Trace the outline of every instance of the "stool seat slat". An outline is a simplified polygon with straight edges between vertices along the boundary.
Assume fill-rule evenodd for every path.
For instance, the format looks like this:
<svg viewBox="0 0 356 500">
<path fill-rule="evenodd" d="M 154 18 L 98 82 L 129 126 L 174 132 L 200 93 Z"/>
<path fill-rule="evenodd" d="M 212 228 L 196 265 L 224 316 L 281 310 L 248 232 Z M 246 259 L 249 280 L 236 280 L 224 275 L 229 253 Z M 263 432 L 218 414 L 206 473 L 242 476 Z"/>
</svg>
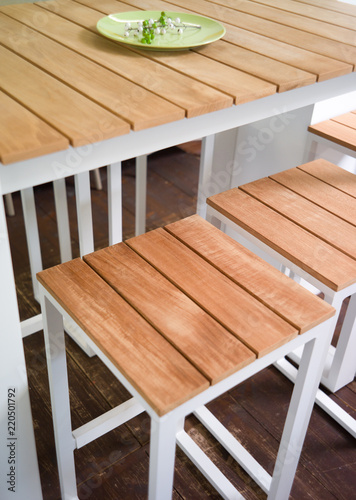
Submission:
<svg viewBox="0 0 356 500">
<path fill-rule="evenodd" d="M 332 121 L 342 124 L 351 128 L 352 129 L 356 130 L 356 117 L 354 113 L 350 112 L 331 118 L 331 122 Z"/>
<path fill-rule="evenodd" d="M 340 145 L 348 148 L 351 150 L 356 151 L 356 129 L 338 122 L 331 120 L 327 120 L 308 127 L 308 130 L 313 133 Z"/>
<path fill-rule="evenodd" d="M 159 415 L 164 414 L 209 387 L 209 381 L 199 372 L 165 339 L 148 323 L 121 297 L 85 263 L 80 258 L 46 270 L 38 274 L 39 281 L 56 299 L 59 303 L 112 362 L 123 374 Z"/>
<path fill-rule="evenodd" d="M 220 271 L 245 289 L 268 307 L 285 319 L 289 321 L 302 333 L 330 317 L 332 313 L 328 304 L 286 276 L 218 229 L 195 215 L 184 220 L 175 222 L 164 227 Z M 274 283 L 272 290 L 270 283 Z"/>
<path fill-rule="evenodd" d="M 264 355 L 287 342 L 297 335 L 298 331 L 292 326 L 255 299 L 247 292 L 238 286 L 179 241 L 163 229 L 158 229 L 143 235 L 127 240 L 127 244 L 140 254 L 173 283 L 230 331 L 259 357 Z"/>
<path fill-rule="evenodd" d="M 223 327 L 208 314 L 124 243 L 120 243 L 111 247 L 106 248 L 85 256 L 84 260 L 113 288 L 119 293 L 177 349 L 184 356 L 213 384 L 250 363 L 256 358 L 255 354 Z M 202 342 L 206 348 L 201 349 Z"/>
<path fill-rule="evenodd" d="M 290 220 L 352 258 L 356 260 L 356 227 L 350 224 L 292 191 L 268 178 L 264 178 L 242 186 L 240 186 L 241 190 L 247 193 Z M 356 267 L 355 269 L 355 281 L 356 279 Z"/>
<path fill-rule="evenodd" d="M 326 160 L 322 159 L 320 159 L 301 165 L 297 168 L 304 171 L 343 192 L 355 198 L 356 198 L 356 183 L 355 174 L 342 169 Z"/>
<path fill-rule="evenodd" d="M 234 188 L 226 192 L 208 198 L 208 204 L 279 253 L 296 264 L 302 269 L 311 274 L 334 290 L 339 290 L 355 282 L 355 261 L 319 239 L 252 197 L 245 193 L 240 188 Z"/>
<path fill-rule="evenodd" d="M 295 168 L 275 174 L 269 177 L 311 201 L 315 204 L 322 207 L 338 216 L 351 224 L 356 225 L 356 200 L 341 191 L 310 175 L 298 168 Z"/>
</svg>

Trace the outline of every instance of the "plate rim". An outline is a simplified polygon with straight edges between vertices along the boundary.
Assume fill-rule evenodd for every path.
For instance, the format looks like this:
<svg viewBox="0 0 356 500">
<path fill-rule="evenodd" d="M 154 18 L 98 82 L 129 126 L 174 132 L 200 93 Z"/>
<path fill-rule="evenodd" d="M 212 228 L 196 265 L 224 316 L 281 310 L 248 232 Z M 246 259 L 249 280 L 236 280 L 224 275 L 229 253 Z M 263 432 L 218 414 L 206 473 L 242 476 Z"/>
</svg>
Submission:
<svg viewBox="0 0 356 500">
<path fill-rule="evenodd" d="M 212 18 L 198 14 L 186 12 L 170 11 L 166 11 L 173 16 L 178 17 L 186 15 L 210 21 L 216 24 L 220 28 L 222 33 L 214 39 L 195 43 L 187 43 L 186 45 L 173 47 L 168 45 L 165 46 L 149 45 L 142 44 L 135 40 L 126 38 L 119 35 L 115 35 L 111 36 L 104 31 L 99 25 L 105 20 L 110 18 L 112 16 L 125 16 L 125 14 L 139 14 L 142 16 L 147 15 L 147 13 L 155 13 L 160 14 L 162 10 L 138 10 L 134 11 L 129 11 L 112 13 L 102 17 L 97 21 L 96 28 L 99 33 L 105 37 L 131 47 L 135 47 L 140 49 L 157 50 L 169 50 L 173 51 L 180 50 L 189 50 L 187 49 L 206 45 L 212 43 L 222 38 L 226 34 L 226 29 L 224 25 L 218 21 Z M 121 21 L 125 21 L 124 17 Z"/>
</svg>

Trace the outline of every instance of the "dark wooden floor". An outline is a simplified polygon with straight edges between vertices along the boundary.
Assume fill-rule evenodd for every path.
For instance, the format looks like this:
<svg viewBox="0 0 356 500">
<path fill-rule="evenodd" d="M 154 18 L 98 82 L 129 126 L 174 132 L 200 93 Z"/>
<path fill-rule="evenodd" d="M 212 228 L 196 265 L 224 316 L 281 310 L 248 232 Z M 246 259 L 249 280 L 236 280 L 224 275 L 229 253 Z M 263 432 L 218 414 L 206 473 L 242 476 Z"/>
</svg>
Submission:
<svg viewBox="0 0 356 500">
<path fill-rule="evenodd" d="M 79 499 L 104 500 L 126 500 L 147 498 L 149 438 L 149 418 L 144 414 L 75 453 L 79 495 Z M 211 403 L 209 407 L 271 474 L 292 385 L 274 368 L 269 368 Z M 294 500 L 356 499 L 356 452 L 355 441 L 322 411 L 315 406 L 291 495 Z M 183 148 L 174 148 L 149 157 L 147 209 L 147 228 L 151 229 L 194 213 L 195 209 L 199 163 L 199 143 Z M 58 482 L 43 340 L 44 335 L 40 332 L 24 339 L 31 400 L 44 500 L 60 499 Z M 73 427 L 77 427 L 127 399 L 129 395 L 96 357 L 88 358 L 69 337 L 67 344 Z M 8 219 L 15 270 L 21 318 L 25 319 L 40 311 L 38 305 L 32 298 L 26 246 L 19 194 L 14 196 L 16 216 Z M 267 497 L 192 415 L 186 422 L 186 426 L 192 436 L 247 499 L 259 499 Z M 58 264 L 58 248 L 52 191 L 51 184 L 35 188 L 38 216 L 45 267 Z M 177 451 L 173 498 L 192 500 L 220 497 L 180 450 Z M 134 162 L 125 162 L 123 167 L 124 237 L 131 237 L 134 232 Z M 101 168 L 104 185 L 103 191 L 92 190 L 96 244 L 97 248 L 107 245 L 106 200 L 106 171 Z M 356 381 L 332 396 L 345 409 L 356 418 Z M 78 253 L 78 242 L 74 214 L 74 183 L 70 178 L 67 183 L 69 208 L 73 215 L 72 236 L 75 257 Z"/>
</svg>

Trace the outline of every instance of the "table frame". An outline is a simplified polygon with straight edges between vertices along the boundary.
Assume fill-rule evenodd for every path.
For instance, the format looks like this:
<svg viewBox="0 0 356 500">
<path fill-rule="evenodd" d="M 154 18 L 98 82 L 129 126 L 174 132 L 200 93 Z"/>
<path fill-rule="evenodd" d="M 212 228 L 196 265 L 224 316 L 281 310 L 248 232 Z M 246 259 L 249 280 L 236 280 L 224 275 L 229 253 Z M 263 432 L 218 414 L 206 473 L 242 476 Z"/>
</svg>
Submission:
<svg viewBox="0 0 356 500">
<path fill-rule="evenodd" d="M 208 114 L 163 125 L 149 129 L 135 132 L 112 139 L 100 141 L 100 130 L 98 134 L 98 142 L 92 145 L 75 148 L 5 166 L 0 163 L 0 194 L 2 195 L 88 171 L 134 157 L 147 155 L 149 153 L 203 137 L 203 151 L 201 162 L 199 184 L 199 192 L 205 193 L 205 186 L 211 180 L 216 168 L 213 158 L 215 134 L 228 131 L 294 110 L 305 108 L 302 112 L 309 120 L 315 103 L 354 91 L 356 87 L 356 72 L 333 79 L 263 98 L 258 100 Z M 18 423 L 21 433 L 17 449 L 17 461 L 21 474 L 16 493 L 10 498 L 37 500 L 41 498 L 41 494 L 28 390 L 28 386 L 21 331 L 6 220 L 3 197 L 0 203 L 0 282 L 1 352 L 2 369 L 6 376 L 1 377 L 0 390 L 0 408 L 7 408 L 7 387 L 16 386 L 21 396 L 17 406 Z M 0 432 L 3 448 L 0 452 L 0 470 L 6 472 L 7 468 L 4 439 L 6 419 L 3 418 Z M 3 480 L 0 480 L 0 497 L 6 499 L 7 491 Z M 229 154 L 233 157 L 235 153 L 235 144 L 230 140 Z M 204 204 L 198 207 L 198 213 L 204 216 L 205 208 Z M 36 324 L 37 331 L 42 328 L 42 322 L 40 317 Z M 260 177 L 271 173 L 262 169 Z M 279 165 L 280 170 L 288 168 L 288 164 Z M 300 152 L 305 144 L 300 143 Z"/>
</svg>

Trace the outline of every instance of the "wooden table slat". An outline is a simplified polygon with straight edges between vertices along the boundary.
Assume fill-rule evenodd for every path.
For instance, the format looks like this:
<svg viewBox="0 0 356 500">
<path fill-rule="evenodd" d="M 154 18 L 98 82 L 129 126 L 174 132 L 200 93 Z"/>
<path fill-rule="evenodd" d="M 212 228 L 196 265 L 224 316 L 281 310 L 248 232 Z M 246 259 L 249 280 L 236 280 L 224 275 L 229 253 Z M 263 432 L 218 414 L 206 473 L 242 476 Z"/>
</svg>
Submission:
<svg viewBox="0 0 356 500">
<path fill-rule="evenodd" d="M 172 236 L 162 229 L 158 229 L 135 238 L 127 240 L 127 244 L 197 303 L 231 332 L 259 357 L 267 353 L 297 335 L 297 330 L 283 320 L 241 288 L 235 286 L 232 282 Z M 175 262 L 181 263 L 178 267 Z"/>
<path fill-rule="evenodd" d="M 224 41 L 219 41 L 209 45 L 193 50 L 207 57 L 221 62 L 237 69 L 239 68 L 256 77 L 260 78 L 276 85 L 277 85 L 279 93 L 313 83 L 317 80 L 315 74 L 308 73 L 302 70 L 241 47 L 235 46 Z"/>
<path fill-rule="evenodd" d="M 223 39 L 235 45 L 241 46 L 252 51 L 262 54 L 274 59 L 316 75 L 318 81 L 322 81 L 352 72 L 353 66 L 344 62 L 298 47 L 290 45 L 282 41 L 276 40 L 241 28 L 236 26 L 229 26 L 227 31 Z"/>
<path fill-rule="evenodd" d="M 80 259 L 76 259 L 63 266 L 56 266 L 40 273 L 37 278 L 94 342 L 98 342 L 102 351 L 124 375 L 159 415 L 166 413 L 205 389 L 209 386 L 209 382 L 165 339 L 151 326 L 123 299 L 87 265 Z"/>
<path fill-rule="evenodd" d="M 211 87 L 232 97 L 236 103 L 244 103 L 262 97 L 276 93 L 276 86 L 242 71 L 221 63 L 218 61 L 202 57 L 197 53 L 190 51 L 153 51 L 144 49 L 140 50 L 130 45 L 129 51 L 142 55 L 149 59 L 174 71 Z M 93 23 L 86 20 L 85 12 L 89 15 L 91 20 L 94 16 L 97 22 L 102 16 L 99 12 L 96 15 L 82 7 L 80 11 L 80 23 L 87 28 L 93 28 Z M 106 2 L 106 14 L 110 14 L 116 7 L 116 0 L 112 0 L 112 7 L 108 7 L 108 2 Z M 308 80 L 309 82 L 313 81 L 313 76 L 304 74 L 303 78 Z M 72 20 L 73 16 L 71 11 L 69 14 Z M 128 7 L 129 10 L 136 10 L 133 8 Z M 116 43 L 116 47 L 121 47 Z M 101 6 L 102 11 L 105 9 Z M 134 71 L 130 68 L 130 72 Z"/>
<path fill-rule="evenodd" d="M 91 60 L 147 89 L 169 101 L 185 109 L 187 117 L 195 116 L 225 108 L 231 106 L 233 101 L 231 97 L 184 75 L 178 73 L 132 51 L 114 42 L 88 30 L 83 30 L 83 25 L 91 28 L 96 32 L 96 23 L 102 16 L 101 14 L 78 4 L 77 9 L 69 7 L 66 15 L 72 11 L 74 16 L 79 15 L 80 26 L 33 4 L 2 6 L 0 11 L 22 22 L 71 49 L 80 53 Z M 46 21 L 37 26 L 34 20 L 43 15 Z M 55 3 L 53 8 L 62 13 L 62 3 Z"/>
<path fill-rule="evenodd" d="M 257 357 L 234 336 L 213 319 L 196 304 L 125 244 L 122 243 L 85 256 L 84 260 L 113 288 L 119 293 L 171 343 L 185 357 L 213 384 L 253 361 Z M 206 347 L 201 349 L 202 342 Z"/>
<path fill-rule="evenodd" d="M 92 100 L 131 124 L 133 130 L 139 130 L 184 118 L 185 114 L 182 109 L 110 71 L 89 60 L 14 20 L 0 13 L 0 42 L 27 60 L 73 88 Z M 18 44 L 12 34 L 20 30 L 26 39 L 26 43 Z"/>
<path fill-rule="evenodd" d="M 130 129 L 129 124 L 49 75 L 0 45 L 0 58 L 2 62 L 0 66 L 0 88 L 7 93 L 68 138 L 73 146 L 78 146 L 91 143 L 128 133 Z"/>
<path fill-rule="evenodd" d="M 329 0 L 295 0 L 303 4 L 316 6 L 336 12 L 343 13 L 347 15 L 354 16 L 356 17 L 356 8 L 354 5 L 346 3 L 341 1 Z"/>
<path fill-rule="evenodd" d="M 243 0 L 214 0 L 214 3 L 228 7 L 237 11 L 242 12 L 271 21 L 279 25 L 283 25 L 298 29 L 305 32 L 316 34 L 325 38 L 343 42 L 355 46 L 356 44 L 356 35 L 355 28 L 350 29 L 341 27 L 318 19 L 314 19 L 285 10 L 279 8 L 275 8 L 258 2 Z"/>
<path fill-rule="evenodd" d="M 195 0 L 194 5 L 194 11 L 206 16 L 211 17 L 227 25 L 233 25 L 289 44 L 351 64 L 356 66 L 356 47 L 334 40 L 329 39 L 306 31 L 302 31 L 296 28 L 275 23 L 275 22 L 243 12 L 222 6 L 218 6 L 204 0 Z M 190 0 L 174 0 L 174 5 L 178 7 L 183 7 L 192 11 L 192 4 Z M 139 0 L 130 0 L 130 4 L 137 4 Z M 152 5 L 151 0 L 147 4 Z M 143 5 L 147 5 L 146 0 Z"/>
<path fill-rule="evenodd" d="M 329 185 L 310 175 L 299 168 L 295 168 L 269 176 L 281 184 L 313 202 L 315 204 L 324 208 L 342 219 L 355 226 L 356 224 L 356 199 Z"/>
<path fill-rule="evenodd" d="M 217 209 L 251 234 L 255 236 L 282 255 L 287 258 L 334 290 L 339 290 L 348 286 L 356 281 L 356 265 L 354 260 L 340 252 L 274 211 L 262 203 L 248 195 L 237 187 L 226 192 L 208 198 L 208 204 Z M 300 255 L 304 255 L 301 261 Z"/>
<path fill-rule="evenodd" d="M 260 3 L 286 11 L 290 12 L 314 19 L 337 25 L 341 27 L 347 28 L 352 30 L 356 30 L 356 21 L 352 16 L 339 12 L 332 11 L 316 6 L 303 4 L 293 0 L 252 0 Z M 356 6 L 354 9 L 354 14 L 356 17 Z"/>
<path fill-rule="evenodd" d="M 68 139 L 52 128 L 14 100 L 2 92 L 0 92 L 0 107 L 1 111 L 0 130 L 0 159 L 3 164 L 6 164 L 51 153 L 65 149 L 70 145 Z"/>
<path fill-rule="evenodd" d="M 356 237 L 356 227 L 350 224 L 331 213 L 318 206 L 294 192 L 269 178 L 264 178 L 239 187 L 240 189 L 257 199 L 282 215 L 318 237 L 352 258 L 356 260 L 356 249 L 355 245 Z"/>
<path fill-rule="evenodd" d="M 226 275 L 283 318 L 287 318 L 301 333 L 314 326 L 331 315 L 328 304 L 302 287 L 296 286 L 296 282 L 286 276 L 218 229 L 196 215 L 190 217 L 165 226 L 165 229 L 187 245 L 220 271 Z"/>
</svg>

